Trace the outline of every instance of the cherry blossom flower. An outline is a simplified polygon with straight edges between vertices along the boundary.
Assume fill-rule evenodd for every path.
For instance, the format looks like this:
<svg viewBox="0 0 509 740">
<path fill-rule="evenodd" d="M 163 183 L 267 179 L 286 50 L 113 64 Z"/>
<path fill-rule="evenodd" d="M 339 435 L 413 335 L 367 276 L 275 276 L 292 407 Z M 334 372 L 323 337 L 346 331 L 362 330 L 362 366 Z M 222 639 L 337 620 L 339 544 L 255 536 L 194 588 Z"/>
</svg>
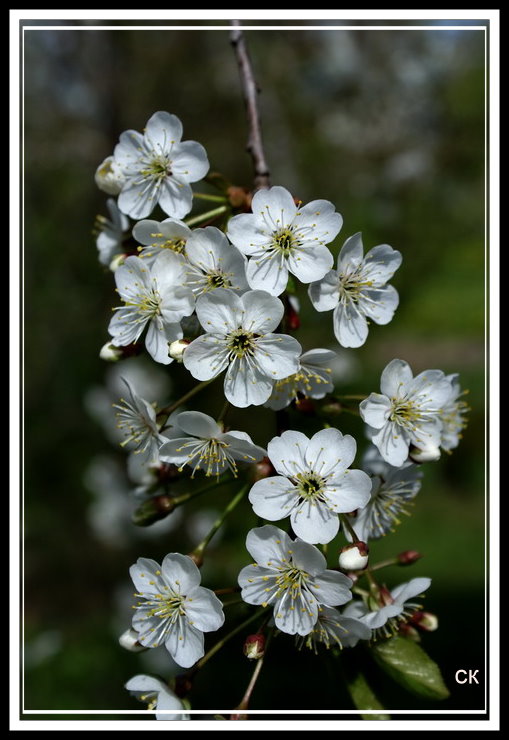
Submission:
<svg viewBox="0 0 509 740">
<path fill-rule="evenodd" d="M 105 266 L 109 266 L 113 258 L 117 255 L 123 253 L 123 243 L 129 230 L 130 223 L 128 218 L 119 211 L 116 202 L 113 198 L 109 198 L 106 203 L 110 214 L 110 220 L 103 216 L 97 216 L 96 221 L 96 226 L 99 233 L 97 234 L 96 243 L 99 255 L 99 262 Z"/>
<path fill-rule="evenodd" d="M 462 432 L 467 424 L 465 416 L 469 409 L 468 404 L 461 398 L 466 392 L 461 390 L 458 374 L 451 374 L 446 377 L 450 381 L 452 390 L 451 396 L 440 412 L 440 416 L 443 426 L 440 444 L 441 448 L 447 451 L 450 451 L 458 446 L 462 436 Z"/>
<path fill-rule="evenodd" d="M 139 558 L 136 564 L 130 567 L 130 574 L 141 599 L 135 607 L 136 611 L 132 621 L 133 628 L 138 632 L 140 644 L 152 648 L 163 644 L 177 664 L 186 668 L 190 667 L 204 655 L 204 632 L 215 631 L 222 626 L 224 619 L 221 602 L 211 590 L 200 586 L 201 577 L 199 569 L 190 557 L 177 553 L 166 555 L 161 565 L 149 558 Z"/>
<path fill-rule="evenodd" d="M 357 233 L 346 240 L 339 255 L 336 270 L 331 270 L 320 280 L 311 284 L 308 291 L 314 307 L 317 311 L 328 311 L 334 309 L 333 318 L 334 333 L 340 345 L 346 348 L 357 348 L 365 343 L 368 333 L 368 321 L 371 320 L 378 324 L 384 325 L 390 322 L 398 305 L 399 299 L 397 291 L 387 283 L 401 264 L 402 255 L 387 244 L 374 247 L 364 257 L 361 234 Z"/>
<path fill-rule="evenodd" d="M 206 333 L 190 343 L 183 354 L 183 363 L 195 378 L 203 381 L 213 379 L 225 370 L 224 390 L 226 398 L 237 407 L 262 404 L 269 398 L 275 381 L 295 373 L 298 368 L 298 359 L 301 353 L 301 346 L 294 338 L 283 334 L 273 333 L 280 322 L 284 311 L 282 302 L 264 291 L 249 291 L 238 297 L 231 289 L 219 288 L 212 292 L 200 296 L 196 303 L 196 312 L 199 320 Z"/>
<path fill-rule="evenodd" d="M 266 454 L 266 450 L 254 444 L 248 434 L 244 432 L 231 430 L 224 433 L 223 427 L 211 417 L 201 412 L 195 411 L 189 411 L 178 414 L 175 418 L 175 424 L 186 436 L 181 435 L 165 443 L 159 451 L 162 460 L 181 466 L 188 465 L 193 469 L 193 475 L 198 470 L 203 470 L 207 476 L 219 475 L 229 469 L 236 475 L 237 471 L 237 460 L 249 463 L 260 461 Z"/>
<path fill-rule="evenodd" d="M 336 357 L 335 353 L 326 349 L 317 348 L 303 353 L 299 360 L 299 369 L 295 374 L 275 382 L 271 395 L 265 406 L 274 410 L 279 410 L 286 407 L 293 401 L 301 397 L 317 399 L 323 398 L 328 393 L 333 392 L 334 386 L 331 380 L 332 370 L 330 366 Z"/>
<path fill-rule="evenodd" d="M 347 576 L 336 571 L 328 570 L 325 558 L 317 548 L 299 539 L 293 541 L 288 534 L 271 524 L 249 531 L 246 541 L 246 547 L 255 560 L 254 564 L 244 567 L 239 574 L 238 579 L 243 600 L 250 604 L 274 607 L 274 620 L 277 627 L 283 632 L 290 634 L 308 635 L 318 621 L 321 606 L 334 606 L 347 603 L 352 597 L 350 589 L 352 582 Z"/>
<path fill-rule="evenodd" d="M 162 680 L 152 676 L 142 674 L 138 674 L 132 678 L 125 684 L 125 688 L 134 696 L 141 701 L 146 702 L 148 710 L 157 710 L 155 715 L 157 720 L 190 720 L 190 714 L 183 712 L 179 712 L 171 713 L 171 710 L 180 710 L 184 709 L 183 703 L 169 687 Z"/>
<path fill-rule="evenodd" d="M 109 331 L 113 338 L 111 343 L 116 346 L 124 346 L 137 342 L 146 327 L 145 345 L 149 353 L 157 363 L 168 364 L 173 360 L 168 354 L 168 343 L 182 338 L 183 334 L 179 321 L 193 312 L 194 300 L 192 293 L 188 288 L 182 287 L 184 276 L 185 263 L 182 257 L 170 251 L 166 251 L 159 255 L 150 268 L 138 257 L 130 257 L 114 272 L 118 292 L 125 305 L 114 309 L 116 312 L 109 324 Z"/>
<path fill-rule="evenodd" d="M 202 145 L 194 141 L 181 141 L 183 130 L 181 122 L 176 116 L 163 111 L 158 111 L 152 115 L 147 123 L 143 134 L 133 130 L 129 130 L 122 133 L 114 151 L 114 161 L 123 178 L 122 188 L 119 195 L 118 204 L 121 211 L 136 220 L 145 219 L 158 204 L 167 215 L 179 219 L 183 218 L 191 210 L 193 194 L 190 184 L 203 178 L 208 172 L 209 164 L 205 150 Z"/>
<path fill-rule="evenodd" d="M 338 513 L 346 513 L 365 506 L 369 499 L 371 487 L 370 477 L 364 471 L 348 469 L 356 454 L 356 441 L 349 435 L 343 435 L 338 429 L 328 428 L 318 432 L 310 439 L 299 431 L 287 431 L 270 441 L 267 448 L 268 456 L 279 475 L 266 478 L 256 482 L 249 493 L 249 499 L 256 514 L 273 522 L 289 516 L 294 533 L 303 540 L 310 543 L 328 543 L 335 537 L 339 529 Z"/>
<path fill-rule="evenodd" d="M 212 226 L 201 229 L 195 229 L 186 244 L 185 251 L 188 261 L 186 284 L 192 289 L 196 297 L 203 294 L 219 288 L 225 288 L 233 290 L 240 295 L 250 289 L 245 277 L 246 259 L 237 249 L 230 244 L 223 232 Z"/>
<path fill-rule="evenodd" d="M 178 254 L 183 254 L 187 240 L 191 237 L 192 231 L 184 222 L 174 218 L 169 218 L 159 222 L 154 220 L 148 219 L 143 220 L 136 223 L 133 229 L 133 238 L 142 245 L 139 249 L 139 257 L 143 258 L 150 265 L 162 251 L 170 250 Z"/>
<path fill-rule="evenodd" d="M 325 200 L 315 200 L 304 206 L 297 206 L 291 194 L 284 187 L 277 186 L 257 191 L 252 199 L 252 213 L 235 215 L 228 223 L 227 236 L 240 251 L 248 256 L 247 279 L 252 289 L 263 289 L 276 296 L 282 293 L 287 285 L 289 272 L 293 274 L 303 283 L 309 283 L 321 279 L 332 267 L 333 257 L 326 245 L 334 240 L 342 227 L 342 216 L 336 212 L 333 204 Z"/>
<path fill-rule="evenodd" d="M 439 446 L 443 425 L 441 417 L 442 410 L 451 398 L 452 388 L 450 381 L 441 370 L 429 370 L 422 372 L 414 378 L 410 366 L 404 361 L 395 359 L 386 366 L 381 377 L 381 394 L 373 393 L 360 403 L 360 414 L 364 421 L 371 427 L 373 444 L 377 447 L 384 460 L 394 467 L 399 467 L 407 460 L 410 444 L 416 447 Z"/>
<path fill-rule="evenodd" d="M 119 403 L 112 404 L 114 408 L 119 409 L 116 413 L 117 421 L 117 427 L 123 434 L 125 438 L 120 444 L 123 446 L 127 445 L 130 450 L 137 454 L 143 454 L 146 459 L 153 462 L 159 460 L 159 447 L 169 439 L 160 433 L 156 418 L 156 412 L 154 406 L 138 395 L 127 380 L 122 378 L 127 390 L 127 399 L 121 398 Z"/>
</svg>

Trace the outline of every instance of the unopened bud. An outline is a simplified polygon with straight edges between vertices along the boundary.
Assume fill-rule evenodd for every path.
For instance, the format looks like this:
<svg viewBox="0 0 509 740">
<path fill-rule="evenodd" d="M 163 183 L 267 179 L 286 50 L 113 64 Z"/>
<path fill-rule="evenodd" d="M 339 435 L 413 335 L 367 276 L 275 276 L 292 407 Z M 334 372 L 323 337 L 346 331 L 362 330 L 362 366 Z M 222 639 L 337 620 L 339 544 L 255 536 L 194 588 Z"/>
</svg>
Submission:
<svg viewBox="0 0 509 740">
<path fill-rule="evenodd" d="M 420 629 L 427 632 L 435 631 L 438 627 L 438 617 L 434 614 L 427 612 L 421 611 L 417 611 L 413 616 L 411 620 L 414 625 Z"/>
<path fill-rule="evenodd" d="M 315 415 L 315 405 L 311 398 L 304 397 L 302 398 L 297 398 L 295 401 L 295 408 L 300 412 L 307 415 Z"/>
<path fill-rule="evenodd" d="M 420 636 L 418 632 L 415 628 L 408 624 L 402 624 L 399 629 L 399 633 L 403 636 L 416 642 L 420 642 L 421 640 Z"/>
<path fill-rule="evenodd" d="M 182 699 L 186 697 L 190 692 L 193 686 L 192 676 L 191 678 L 192 671 L 189 673 L 180 674 L 175 677 L 175 685 L 174 689 L 175 693 L 178 697 Z"/>
<path fill-rule="evenodd" d="M 168 355 L 172 358 L 178 362 L 183 362 L 183 355 L 187 347 L 191 343 L 187 340 L 183 339 L 179 339 L 174 341 L 169 344 L 169 348 Z"/>
<path fill-rule="evenodd" d="M 115 161 L 113 156 L 109 156 L 100 164 L 95 173 L 95 182 L 100 189 L 110 195 L 117 195 L 121 192 L 124 181 L 124 178 L 121 170 Z"/>
<path fill-rule="evenodd" d="M 251 465 L 250 466 L 249 471 L 250 479 L 253 484 L 258 481 L 275 474 L 275 470 L 271 462 L 268 457 L 263 457 L 261 460 Z"/>
<path fill-rule="evenodd" d="M 366 568 L 369 560 L 369 549 L 366 543 L 358 541 L 342 547 L 339 557 L 339 565 L 341 569 L 349 571 L 350 570 L 362 570 Z"/>
<path fill-rule="evenodd" d="M 264 635 L 258 633 L 247 636 L 243 648 L 244 654 L 248 659 L 252 660 L 261 659 L 264 655 L 266 641 Z"/>
<path fill-rule="evenodd" d="M 109 362 L 116 362 L 123 358 L 124 354 L 122 348 L 114 346 L 114 345 L 108 342 L 104 344 L 99 353 L 99 357 L 103 360 Z"/>
<path fill-rule="evenodd" d="M 407 550 L 409 551 L 404 551 L 398 554 L 397 558 L 398 564 L 403 565 L 410 565 L 414 563 L 422 557 L 422 554 L 417 551 L 411 550 Z"/>
<path fill-rule="evenodd" d="M 379 601 L 382 606 L 386 606 L 390 605 L 394 603 L 394 599 L 392 596 L 390 591 L 385 586 L 381 586 L 378 593 Z"/>
<path fill-rule="evenodd" d="M 134 629 L 130 628 L 123 633 L 119 638 L 119 643 L 122 647 L 131 652 L 141 652 L 149 649 L 138 642 L 139 635 Z"/>
<path fill-rule="evenodd" d="M 419 448 L 412 446 L 409 451 L 409 456 L 412 461 L 418 463 L 430 462 L 438 460 L 441 454 L 440 446 L 430 444 Z"/>
<path fill-rule="evenodd" d="M 120 253 L 115 255 L 109 264 L 109 268 L 111 272 L 115 272 L 118 268 L 123 265 L 126 259 L 129 255 L 124 253 Z"/>
<path fill-rule="evenodd" d="M 163 519 L 175 509 L 174 499 L 166 495 L 159 495 L 145 501 L 132 513 L 132 520 L 135 525 L 140 526 L 148 526 L 155 522 Z"/>
<path fill-rule="evenodd" d="M 249 211 L 251 207 L 252 197 L 251 193 L 243 187 L 235 186 L 230 186 L 227 190 L 227 196 L 232 207 L 236 209 L 242 209 Z"/>
<path fill-rule="evenodd" d="M 301 323 L 299 314 L 297 309 L 289 300 L 285 307 L 285 316 L 284 314 L 285 327 L 287 330 L 294 331 L 300 328 Z"/>
</svg>

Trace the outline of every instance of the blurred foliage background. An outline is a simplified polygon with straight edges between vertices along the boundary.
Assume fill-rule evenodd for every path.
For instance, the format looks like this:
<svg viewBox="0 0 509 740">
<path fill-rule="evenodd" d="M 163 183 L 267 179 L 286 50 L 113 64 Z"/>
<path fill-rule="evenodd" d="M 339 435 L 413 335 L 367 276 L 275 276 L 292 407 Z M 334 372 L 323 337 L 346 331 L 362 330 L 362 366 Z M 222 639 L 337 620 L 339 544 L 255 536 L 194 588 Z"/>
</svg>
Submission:
<svg viewBox="0 0 509 740">
<path fill-rule="evenodd" d="M 105 411 L 116 398 L 120 368 L 108 366 L 98 358 L 115 298 L 113 276 L 99 265 L 92 231 L 95 214 L 105 214 L 105 195 L 94 187 L 94 169 L 112 151 L 120 133 L 130 127 L 140 131 L 154 110 L 167 110 L 182 119 L 185 139 L 195 139 L 206 147 L 212 167 L 238 185 L 252 186 L 251 162 L 245 151 L 247 129 L 236 64 L 226 30 L 91 30 L 86 22 L 74 30 L 31 30 L 24 33 L 24 378 L 25 438 L 24 543 L 25 707 L 29 709 L 140 709 L 122 685 L 137 672 L 169 673 L 165 648 L 134 656 L 118 647 L 117 636 L 130 625 L 132 588 L 127 569 L 141 555 L 159 560 L 169 551 L 189 552 L 210 519 L 229 499 L 225 488 L 147 532 L 129 523 L 132 506 L 124 471 L 125 455 L 106 432 Z M 400 294 L 400 307 L 390 326 L 372 326 L 366 346 L 345 352 L 334 343 L 330 314 L 313 313 L 304 288 L 301 292 L 302 327 L 297 336 L 305 348 L 325 345 L 338 350 L 337 392 L 377 392 L 381 370 L 394 356 L 407 360 L 415 372 L 434 367 L 461 374 L 462 387 L 469 389 L 470 421 L 459 450 L 424 468 L 424 482 L 411 518 L 405 520 L 396 533 L 371 547 L 375 561 L 407 549 L 418 549 L 425 557 L 410 569 L 390 568 L 385 575 L 389 587 L 420 574 L 433 578 L 425 607 L 439 616 L 440 630 L 425 636 L 423 646 L 441 666 L 452 697 L 441 704 L 415 699 L 375 674 L 374 680 L 389 708 L 468 709 L 483 707 L 484 687 L 454 684 L 456 669 L 479 668 L 484 679 L 485 426 L 484 67 L 484 35 L 481 31 L 411 30 L 312 30 L 303 23 L 301 30 L 265 30 L 246 32 L 260 89 L 260 114 L 273 184 L 282 184 L 305 202 L 317 198 L 331 200 L 344 217 L 344 226 L 332 249 L 337 253 L 346 237 L 361 230 L 366 250 L 384 242 L 403 252 L 403 264 L 393 281 Z M 333 671 L 307 651 L 296 653 L 289 638 L 275 641 L 254 697 L 253 707 L 340 709 L 352 707 Z M 222 657 L 210 662 L 195 686 L 195 708 L 234 707 L 252 671 L 233 640 Z M 247 505 L 232 516 L 204 568 L 204 582 L 211 588 L 235 584 L 238 570 L 250 561 L 243 544 L 251 508 Z M 190 387 L 190 379 L 180 367 L 162 368 L 149 363 L 148 399 L 166 403 Z M 231 427 L 249 430 L 257 444 L 265 444 L 275 433 L 271 413 L 260 408 L 231 413 Z M 221 407 L 221 383 L 191 406 L 215 414 Z M 366 445 L 361 420 L 345 414 L 336 424 Z M 125 361 L 136 374 L 142 358 Z"/>
</svg>

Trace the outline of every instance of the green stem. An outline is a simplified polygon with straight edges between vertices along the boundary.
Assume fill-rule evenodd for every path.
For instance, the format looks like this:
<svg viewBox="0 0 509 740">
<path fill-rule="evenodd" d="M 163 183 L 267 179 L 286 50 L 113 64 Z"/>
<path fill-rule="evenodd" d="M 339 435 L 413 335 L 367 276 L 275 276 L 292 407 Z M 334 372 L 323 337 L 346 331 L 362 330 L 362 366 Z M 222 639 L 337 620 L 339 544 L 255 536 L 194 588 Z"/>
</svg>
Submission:
<svg viewBox="0 0 509 740">
<path fill-rule="evenodd" d="M 233 637 L 241 631 L 253 621 L 260 616 L 263 612 L 262 610 L 258 610 L 233 630 L 215 644 L 196 664 L 193 670 L 193 673 L 203 667 L 208 660 L 214 655 Z"/>
<path fill-rule="evenodd" d="M 223 205 L 219 207 L 198 215 L 185 221 L 186 225 L 190 227 L 208 221 L 210 221 L 223 214 L 229 210 L 229 205 Z"/>
<path fill-rule="evenodd" d="M 340 395 L 335 396 L 336 399 L 340 401 L 345 400 L 364 400 L 368 397 L 365 395 L 359 395 L 356 394 L 352 395 L 348 395 L 338 396 Z"/>
<path fill-rule="evenodd" d="M 217 419 L 217 422 L 220 422 L 224 420 L 229 409 L 231 405 L 229 401 L 227 399 Z"/>
<path fill-rule="evenodd" d="M 228 201 L 226 197 L 217 195 L 202 193 L 194 192 L 193 195 L 195 197 L 204 200 L 215 202 L 226 204 Z"/>
<path fill-rule="evenodd" d="M 173 503 L 176 505 L 180 505 L 213 489 L 223 484 L 232 480 L 233 479 L 229 476 L 221 480 L 215 480 L 215 482 L 198 490 L 187 493 L 182 494 L 178 496 L 173 499 Z"/>
<path fill-rule="evenodd" d="M 257 681 L 266 656 L 270 641 L 274 631 L 274 627 L 268 634 L 264 650 L 264 655 L 256 661 L 256 665 L 251 678 L 241 701 L 237 708 L 237 709 L 244 710 L 248 708 L 252 693 Z"/>
<path fill-rule="evenodd" d="M 387 559 L 378 563 L 377 563 L 372 566 L 370 566 L 370 571 L 375 571 L 393 565 L 398 565 L 399 563 L 398 559 L 396 558 L 390 558 L 392 559 Z"/>
<path fill-rule="evenodd" d="M 232 512 L 244 497 L 250 487 L 248 483 L 242 488 L 230 502 L 216 521 L 206 536 L 198 546 L 194 549 L 193 554 L 199 559 L 200 559 L 213 536 L 219 530 L 228 514 Z"/>
<path fill-rule="evenodd" d="M 168 416 L 175 410 L 184 403 L 191 398 L 205 387 L 211 383 L 214 379 L 203 381 L 201 382 L 184 395 L 176 402 L 168 406 L 163 408 L 158 412 L 158 416 L 165 414 Z"/>
<path fill-rule="evenodd" d="M 340 514 L 340 518 L 343 525 L 348 531 L 353 539 L 353 543 L 354 542 L 360 541 L 348 518 L 345 514 Z"/>
</svg>

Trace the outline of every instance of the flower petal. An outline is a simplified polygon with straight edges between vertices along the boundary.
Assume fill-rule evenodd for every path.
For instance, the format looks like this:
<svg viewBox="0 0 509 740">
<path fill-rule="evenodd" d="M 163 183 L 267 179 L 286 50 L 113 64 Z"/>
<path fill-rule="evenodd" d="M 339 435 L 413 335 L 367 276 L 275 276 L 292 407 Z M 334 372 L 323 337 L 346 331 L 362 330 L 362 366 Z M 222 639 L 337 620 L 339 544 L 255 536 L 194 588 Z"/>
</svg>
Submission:
<svg viewBox="0 0 509 740">
<path fill-rule="evenodd" d="M 212 334 L 205 334 L 192 341 L 183 354 L 183 364 L 189 371 L 193 377 L 199 380 L 209 380 L 220 374 L 228 366 L 228 352 L 222 339 Z"/>
<path fill-rule="evenodd" d="M 186 434 L 200 438 L 210 439 L 219 437 L 222 433 L 222 429 L 213 418 L 208 415 L 198 411 L 189 411 L 180 413 L 177 419 L 177 423 L 182 430 Z"/>
<path fill-rule="evenodd" d="M 321 280 L 311 283 L 308 289 L 308 294 L 314 308 L 319 312 L 329 311 L 335 308 L 339 302 L 339 285 L 337 272 L 331 269 Z"/>
<path fill-rule="evenodd" d="M 190 620 L 190 624 L 195 626 L 203 632 L 217 631 L 223 624 L 225 619 L 222 603 L 212 590 L 202 587 L 200 587 L 193 592 L 191 597 L 187 598 L 185 604 L 186 614 Z"/>
<path fill-rule="evenodd" d="M 363 345 L 367 338 L 369 329 L 366 319 L 359 309 L 358 304 L 349 301 L 345 303 L 339 303 L 334 310 L 333 317 L 333 328 L 335 336 L 340 345 L 346 348 L 357 348 Z"/>
<path fill-rule="evenodd" d="M 339 520 L 337 515 L 329 509 L 326 503 L 309 501 L 304 500 L 293 509 L 290 516 L 292 528 L 298 538 L 312 544 L 325 544 L 331 541 L 336 535 L 339 529 Z"/>
<path fill-rule="evenodd" d="M 286 477 L 274 476 L 256 482 L 251 489 L 249 495 L 249 500 L 253 507 L 254 512 L 259 516 L 270 521 L 277 521 L 284 518 L 289 515 L 298 502 L 298 495 L 295 487 Z"/>
<path fill-rule="evenodd" d="M 268 334 L 256 341 L 256 359 L 258 366 L 265 375 L 274 380 L 285 378 L 297 372 L 299 368 L 299 357 L 302 351 L 301 346 L 298 341 L 289 335 L 281 334 Z"/>
<path fill-rule="evenodd" d="M 185 668 L 189 668 L 195 664 L 204 654 L 204 637 L 203 632 L 195 628 L 182 620 L 178 620 L 173 626 L 166 639 L 165 646 L 177 664 Z"/>
<path fill-rule="evenodd" d="M 319 430 L 310 440 L 304 457 L 309 468 L 324 477 L 331 475 L 343 473 L 355 459 L 357 445 L 355 439 L 350 435 L 344 435 L 338 430 L 333 428 Z"/>
<path fill-rule="evenodd" d="M 271 394 L 274 381 L 269 378 L 253 364 L 249 364 L 244 358 L 236 358 L 235 361 L 231 362 L 226 373 L 224 383 L 224 392 L 228 401 L 238 408 L 245 408 L 251 405 L 261 405 L 267 401 Z M 185 351 L 188 352 L 189 348 Z"/>
<path fill-rule="evenodd" d="M 183 594 L 188 594 L 198 587 L 201 581 L 201 575 L 199 569 L 190 557 L 179 553 L 166 554 L 161 566 L 162 572 L 167 583 L 173 591 Z"/>
<path fill-rule="evenodd" d="M 240 300 L 242 305 L 243 314 L 242 325 L 248 331 L 262 335 L 265 335 L 274 331 L 279 324 L 284 314 L 284 307 L 282 302 L 277 298 L 271 295 L 265 290 L 253 290 L 244 294 Z"/>
<path fill-rule="evenodd" d="M 307 465 L 305 461 L 305 452 L 309 443 L 309 439 L 303 433 L 291 430 L 287 430 L 280 436 L 275 437 L 268 443 L 267 448 L 268 455 L 276 471 L 282 475 L 292 477 L 299 473 L 307 470 Z"/>
<path fill-rule="evenodd" d="M 381 380 L 381 392 L 390 398 L 400 398 L 407 394 L 411 387 L 413 379 L 412 371 L 408 363 L 398 359 L 394 359 L 386 366 L 382 373 Z"/>
<path fill-rule="evenodd" d="M 292 251 L 288 258 L 287 263 L 288 268 L 301 282 L 305 284 L 320 280 L 331 270 L 334 261 L 331 253 L 325 245 L 313 244 L 312 246 Z"/>
<path fill-rule="evenodd" d="M 182 142 L 175 146 L 172 152 L 172 170 L 179 181 L 188 182 L 195 182 L 202 179 L 207 173 L 210 167 L 206 151 L 202 145 L 195 141 L 190 140 Z"/>
<path fill-rule="evenodd" d="M 329 606 L 335 606 L 347 603 L 353 598 L 350 589 L 353 584 L 352 580 L 343 574 L 332 570 L 326 570 L 321 574 L 316 575 L 312 583 L 309 584 L 309 588 L 320 603 Z"/>
<path fill-rule="evenodd" d="M 183 131 L 182 123 L 176 116 L 164 111 L 158 111 L 151 116 L 146 125 L 144 133 L 145 139 L 148 145 L 158 154 L 165 155 L 170 152 L 174 143 L 180 142 Z"/>
<path fill-rule="evenodd" d="M 359 406 L 361 418 L 370 426 L 376 429 L 381 429 L 388 421 L 392 408 L 390 400 L 387 396 L 376 393 L 371 393 L 369 397 L 361 402 Z"/>
<path fill-rule="evenodd" d="M 279 296 L 286 289 L 288 281 L 288 269 L 286 260 L 282 260 L 276 255 L 269 253 L 252 256 L 248 261 L 246 269 L 246 277 L 249 284 L 252 289 L 263 290 L 274 296 Z"/>
</svg>

